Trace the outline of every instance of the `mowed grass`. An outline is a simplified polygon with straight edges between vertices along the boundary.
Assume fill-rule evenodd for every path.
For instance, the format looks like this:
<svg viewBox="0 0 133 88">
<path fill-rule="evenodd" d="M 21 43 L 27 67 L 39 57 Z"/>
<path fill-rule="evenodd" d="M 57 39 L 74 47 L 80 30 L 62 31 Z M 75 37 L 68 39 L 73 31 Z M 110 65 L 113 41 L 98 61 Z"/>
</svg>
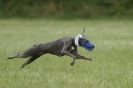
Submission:
<svg viewBox="0 0 133 88">
<path fill-rule="evenodd" d="M 133 88 L 133 21 L 129 20 L 54 20 L 42 19 L 32 20 L 12 19 L 7 20 L 0 20 L 0 88 Z M 58 57 L 53 55 L 45 55 L 41 57 L 31 64 L 26 66 L 24 69 L 19 69 L 26 59 L 19 58 L 11 60 L 6 59 L 8 56 L 15 55 L 16 52 L 25 50 L 26 49 L 37 43 L 42 43 L 54 40 L 66 36 L 74 36 L 82 32 L 83 26 L 86 26 L 86 37 L 96 45 L 95 51 L 91 52 L 87 52 L 84 48 L 79 48 L 79 53 L 85 56 L 94 58 L 93 62 L 82 60 L 76 60 L 76 64 L 74 66 L 70 66 L 72 59 L 66 56 L 62 57 Z"/>
</svg>

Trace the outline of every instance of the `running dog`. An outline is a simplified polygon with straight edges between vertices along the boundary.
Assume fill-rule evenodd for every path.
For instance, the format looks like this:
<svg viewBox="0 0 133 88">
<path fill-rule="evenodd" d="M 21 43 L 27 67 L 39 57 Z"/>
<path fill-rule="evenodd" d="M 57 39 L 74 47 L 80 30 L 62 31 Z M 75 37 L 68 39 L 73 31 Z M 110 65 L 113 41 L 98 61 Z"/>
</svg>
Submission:
<svg viewBox="0 0 133 88">
<path fill-rule="evenodd" d="M 66 37 L 53 41 L 46 43 L 39 44 L 33 45 L 33 46 L 22 53 L 17 53 L 17 55 L 10 57 L 8 57 L 8 59 L 19 58 L 30 58 L 20 67 L 23 68 L 27 65 L 34 61 L 41 56 L 45 54 L 51 54 L 62 57 L 62 56 L 66 55 L 72 57 L 73 59 L 71 63 L 71 65 L 74 65 L 76 59 L 82 59 L 92 61 L 92 59 L 90 58 L 85 57 L 78 54 L 77 46 L 78 47 L 83 47 L 89 51 L 92 51 L 93 50 L 95 46 L 90 42 L 89 43 L 89 39 L 88 41 L 83 34 L 80 34 L 75 37 Z"/>
</svg>

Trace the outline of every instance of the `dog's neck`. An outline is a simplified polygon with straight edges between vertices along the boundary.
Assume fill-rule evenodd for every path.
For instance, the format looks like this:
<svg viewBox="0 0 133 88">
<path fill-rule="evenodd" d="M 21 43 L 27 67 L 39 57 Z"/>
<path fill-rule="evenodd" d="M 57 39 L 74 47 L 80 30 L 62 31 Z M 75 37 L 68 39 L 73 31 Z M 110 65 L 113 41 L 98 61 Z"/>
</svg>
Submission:
<svg viewBox="0 0 133 88">
<path fill-rule="evenodd" d="M 72 42 L 73 46 L 77 46 L 78 47 L 75 43 L 75 38 L 72 38 Z"/>
<path fill-rule="evenodd" d="M 79 34 L 74 38 L 74 42 L 77 47 L 79 47 L 80 46 L 79 41 L 79 39 L 85 37 L 83 35 Z"/>
</svg>

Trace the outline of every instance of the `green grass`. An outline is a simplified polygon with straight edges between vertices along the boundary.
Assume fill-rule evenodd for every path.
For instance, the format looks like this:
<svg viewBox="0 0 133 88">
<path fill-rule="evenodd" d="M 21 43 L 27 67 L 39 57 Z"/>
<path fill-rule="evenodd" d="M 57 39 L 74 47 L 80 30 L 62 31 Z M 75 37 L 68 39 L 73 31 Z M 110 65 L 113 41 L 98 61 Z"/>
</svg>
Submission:
<svg viewBox="0 0 133 88">
<path fill-rule="evenodd" d="M 45 19 L 39 20 L 26 20 L 14 19 L 6 20 L 2 19 L 4 20 L 0 20 L 0 88 L 133 88 L 133 21 L 129 20 L 51 20 Z M 85 56 L 94 58 L 94 61 L 92 62 L 81 60 L 76 60 L 76 64 L 72 67 L 70 65 L 72 59 L 66 56 L 64 57 L 59 57 L 51 55 L 45 55 L 41 57 L 31 64 L 26 66 L 24 69 L 19 69 L 26 59 L 20 59 L 20 58 L 12 60 L 7 60 L 6 57 L 13 55 L 18 51 L 22 51 L 28 48 L 37 43 L 47 42 L 53 40 L 57 39 L 64 36 L 74 36 L 77 34 L 82 33 L 83 26 L 86 26 L 86 34 L 87 38 L 91 40 L 96 46 L 95 50 L 90 53 L 82 48 L 78 48 L 80 53 Z"/>
</svg>

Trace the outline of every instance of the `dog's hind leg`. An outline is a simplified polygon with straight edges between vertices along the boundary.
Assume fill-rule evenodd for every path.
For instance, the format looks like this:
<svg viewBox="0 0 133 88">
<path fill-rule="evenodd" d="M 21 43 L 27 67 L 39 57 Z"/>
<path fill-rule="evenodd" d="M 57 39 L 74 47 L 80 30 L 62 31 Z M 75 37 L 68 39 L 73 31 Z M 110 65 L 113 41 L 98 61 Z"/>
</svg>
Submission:
<svg viewBox="0 0 133 88">
<path fill-rule="evenodd" d="M 33 56 L 26 61 L 21 67 L 22 68 L 26 67 L 25 66 L 29 64 L 35 60 L 39 57 L 41 56 L 39 55 L 35 55 L 37 56 Z"/>
</svg>

